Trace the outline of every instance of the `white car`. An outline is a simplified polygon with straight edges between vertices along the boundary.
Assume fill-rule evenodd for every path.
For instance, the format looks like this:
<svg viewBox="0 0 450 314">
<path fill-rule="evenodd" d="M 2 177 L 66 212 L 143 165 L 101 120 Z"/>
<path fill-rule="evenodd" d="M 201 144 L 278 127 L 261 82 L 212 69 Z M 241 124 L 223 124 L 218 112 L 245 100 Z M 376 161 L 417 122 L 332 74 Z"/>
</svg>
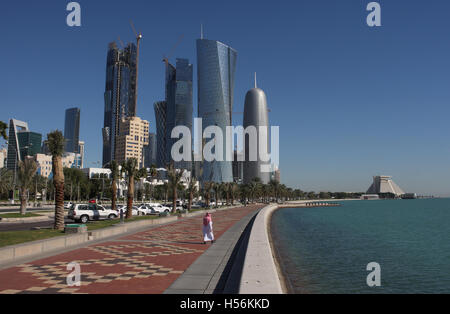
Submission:
<svg viewBox="0 0 450 314">
<path fill-rule="evenodd" d="M 137 207 L 138 206 L 132 206 L 132 216 L 136 216 L 147 215 L 146 211 Z M 119 216 L 120 214 L 120 210 L 123 210 L 124 217 L 126 214 L 127 210 L 127 206 L 125 205 L 118 207 Z"/>
<path fill-rule="evenodd" d="M 152 207 L 147 204 L 141 204 L 138 208 L 138 215 L 142 214 L 147 215 L 149 215 L 157 213 L 156 210 L 152 209 L 154 208 Z"/>
<path fill-rule="evenodd" d="M 73 203 L 69 201 L 70 202 L 64 202 L 64 209 L 69 209 L 75 204 Z"/>
<path fill-rule="evenodd" d="M 87 223 L 88 221 L 106 219 L 115 219 L 119 216 L 117 210 L 107 209 L 100 205 L 92 203 L 93 204 L 76 204 L 71 207 L 68 214 L 68 218 L 81 223 Z"/>
<path fill-rule="evenodd" d="M 165 212 L 170 213 L 171 211 L 172 210 L 168 207 L 162 205 L 158 203 L 147 203 L 143 205 L 145 205 L 151 208 L 157 213 L 163 213 Z"/>
</svg>

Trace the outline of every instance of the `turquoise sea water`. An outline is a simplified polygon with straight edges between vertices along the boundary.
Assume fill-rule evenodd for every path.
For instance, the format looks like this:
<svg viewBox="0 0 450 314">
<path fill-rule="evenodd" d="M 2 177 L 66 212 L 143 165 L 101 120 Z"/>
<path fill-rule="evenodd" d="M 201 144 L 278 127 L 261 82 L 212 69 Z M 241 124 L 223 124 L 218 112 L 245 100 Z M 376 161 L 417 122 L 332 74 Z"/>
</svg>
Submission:
<svg viewBox="0 0 450 314">
<path fill-rule="evenodd" d="M 450 199 L 425 199 L 416 200 L 344 201 L 340 207 L 281 209 L 272 214 L 271 231 L 281 267 L 292 293 L 450 293 Z M 369 288 L 365 280 L 370 272 L 365 269 L 370 262 L 377 262 L 381 267 L 381 287 Z"/>
</svg>

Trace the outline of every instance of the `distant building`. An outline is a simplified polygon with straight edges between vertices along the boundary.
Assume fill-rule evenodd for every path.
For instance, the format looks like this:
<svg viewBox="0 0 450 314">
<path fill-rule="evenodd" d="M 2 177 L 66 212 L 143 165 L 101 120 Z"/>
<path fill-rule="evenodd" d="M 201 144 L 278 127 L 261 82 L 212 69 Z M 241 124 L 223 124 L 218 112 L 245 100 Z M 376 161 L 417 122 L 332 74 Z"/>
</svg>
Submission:
<svg viewBox="0 0 450 314">
<path fill-rule="evenodd" d="M 121 120 L 119 126 L 119 134 L 116 139 L 116 146 L 115 159 L 119 164 L 131 158 L 136 158 L 140 167 L 143 167 L 143 148 L 148 145 L 149 127 L 149 122 L 138 117 L 130 117 Z"/>
<path fill-rule="evenodd" d="M 0 148 L 0 169 L 5 167 L 7 155 L 7 150 L 6 148 L 2 148 L 1 150 Z"/>
<path fill-rule="evenodd" d="M 236 150 L 234 150 L 234 158 L 232 163 L 233 173 L 233 181 L 236 183 L 241 183 L 243 182 L 244 170 L 244 161 L 239 161 L 244 159 L 244 152 L 239 152 Z"/>
<path fill-rule="evenodd" d="M 18 166 L 18 162 L 22 160 L 20 152 L 21 150 L 19 144 L 18 133 L 21 131 L 28 131 L 28 123 L 14 119 L 11 119 L 10 121 L 8 139 L 7 167 L 10 170 L 16 171 Z"/>
<path fill-rule="evenodd" d="M 66 142 L 65 143 L 65 151 L 71 153 L 79 153 L 79 144 L 80 122 L 80 108 L 71 108 L 66 110 L 65 115 L 64 137 Z"/>
<path fill-rule="evenodd" d="M 367 191 L 366 194 L 376 194 L 383 198 L 392 198 L 392 197 L 396 198 L 401 196 L 406 193 L 393 181 L 391 176 L 374 176 L 372 184 Z"/>
<path fill-rule="evenodd" d="M 192 134 L 193 97 L 193 67 L 187 59 L 176 59 L 176 67 L 167 62 L 166 65 L 166 101 L 167 105 L 166 126 L 166 157 L 165 159 L 167 164 L 172 162 L 171 150 L 173 145 L 177 140 L 171 138 L 172 130 L 178 126 L 183 126 L 188 128 Z M 191 171 L 192 167 L 192 161 L 181 161 L 174 163 L 175 168 Z"/>
<path fill-rule="evenodd" d="M 52 167 L 52 157 L 53 156 L 39 153 L 34 156 L 34 160 L 35 160 L 38 166 L 37 173 L 42 176 L 48 178 L 53 178 Z M 62 160 L 63 168 L 79 168 L 79 154 L 71 153 L 67 153 L 63 155 Z"/>
<path fill-rule="evenodd" d="M 268 109 L 266 96 L 263 90 L 257 88 L 255 78 L 255 87 L 248 92 L 245 99 L 243 128 L 246 129 L 252 126 L 256 128 L 256 132 L 257 138 L 251 139 L 256 143 L 250 143 L 250 135 L 245 135 L 245 151 L 244 174 L 244 183 L 247 184 L 251 182 L 256 178 L 259 178 L 264 185 L 270 182 L 270 164 L 266 162 L 261 161 L 259 156 L 260 148 L 260 144 L 264 142 L 266 146 L 264 150 L 268 153 L 269 147 L 269 133 L 267 128 L 267 133 L 260 133 L 259 127 L 269 127 Z M 250 153 L 255 153 L 255 156 L 254 156 Z M 266 138 L 261 138 L 263 136 Z"/>
<path fill-rule="evenodd" d="M 279 169 L 275 169 L 273 172 L 272 176 L 272 180 L 277 181 L 275 182 L 281 183 L 281 174 Z"/>
<path fill-rule="evenodd" d="M 82 169 L 83 173 L 90 179 L 94 178 L 97 176 L 105 176 L 108 178 L 110 178 L 111 172 L 111 170 L 106 168 L 86 168 Z"/>
<path fill-rule="evenodd" d="M 218 41 L 204 39 L 197 39 L 198 106 L 198 117 L 202 119 L 202 133 L 208 126 L 216 126 L 222 129 L 222 134 L 226 134 L 226 127 L 232 125 L 232 118 L 237 52 L 232 48 Z M 202 180 L 207 181 L 220 183 L 233 181 L 232 165 L 232 161 L 214 161 L 208 162 L 204 161 L 202 166 L 203 168 Z M 233 147 L 227 147 L 227 141 L 223 140 L 223 152 L 232 151 Z M 209 139 L 208 142 L 215 140 Z"/>
<path fill-rule="evenodd" d="M 41 152 L 42 138 L 42 134 L 34 132 L 28 131 L 19 131 L 17 134 L 18 142 L 19 140 L 20 154 L 21 160 L 25 160 L 25 158 L 29 156 L 32 157 Z"/>
<path fill-rule="evenodd" d="M 157 162 L 157 141 L 156 134 L 152 133 L 149 133 L 149 144 L 146 146 L 144 146 L 144 167 L 149 168 L 154 165 L 156 166 Z"/>
<path fill-rule="evenodd" d="M 123 49 L 119 49 L 115 43 L 110 43 L 108 49 L 106 69 L 106 82 L 104 98 L 105 103 L 104 116 L 104 126 L 102 130 L 103 140 L 103 166 L 115 159 L 116 145 L 116 138 L 119 134 L 119 123 L 124 118 L 136 116 L 136 99 L 137 71 L 137 48 L 134 43 L 130 43 Z"/>
<path fill-rule="evenodd" d="M 167 158 L 166 149 L 166 130 L 167 108 L 167 102 L 165 101 L 155 102 L 154 106 L 157 134 L 156 132 L 157 142 L 157 147 L 156 151 L 157 151 L 156 165 L 161 168 L 166 167 L 167 163 L 166 156 Z"/>
<path fill-rule="evenodd" d="M 79 141 L 78 150 L 79 153 L 81 158 L 81 164 L 80 169 L 84 168 L 85 149 L 85 142 L 83 141 Z"/>
</svg>

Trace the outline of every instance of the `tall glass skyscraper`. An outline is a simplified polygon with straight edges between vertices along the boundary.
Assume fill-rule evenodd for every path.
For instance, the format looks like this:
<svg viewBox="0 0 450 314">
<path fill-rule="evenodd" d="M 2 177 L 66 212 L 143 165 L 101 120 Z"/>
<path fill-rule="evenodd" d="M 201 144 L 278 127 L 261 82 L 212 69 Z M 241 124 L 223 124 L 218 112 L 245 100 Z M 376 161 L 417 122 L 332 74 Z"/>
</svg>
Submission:
<svg viewBox="0 0 450 314">
<path fill-rule="evenodd" d="M 73 153 L 79 153 L 79 143 L 80 121 L 80 108 L 71 108 L 66 110 L 65 114 L 65 118 L 64 137 L 66 141 L 65 146 L 65 151 Z"/>
<path fill-rule="evenodd" d="M 104 98 L 105 105 L 104 112 L 104 128 L 102 129 L 103 141 L 103 165 L 105 165 L 114 159 L 116 140 L 119 130 L 119 121 L 123 118 L 136 116 L 135 96 L 136 84 L 136 61 L 137 49 L 134 43 L 129 44 L 123 49 L 118 49 L 116 43 L 111 43 L 108 50 L 106 72 L 106 84 Z"/>
<path fill-rule="evenodd" d="M 154 108 L 155 114 L 157 135 L 157 152 L 156 165 L 161 168 L 166 166 L 166 128 L 167 106 L 167 101 L 161 101 L 154 104 Z"/>
<path fill-rule="evenodd" d="M 11 170 L 16 171 L 18 166 L 18 162 L 22 160 L 20 155 L 21 149 L 18 134 L 20 132 L 24 132 L 28 131 L 28 123 L 14 119 L 11 119 L 10 121 L 8 137 L 7 165 L 7 169 Z"/>
<path fill-rule="evenodd" d="M 232 48 L 218 41 L 203 39 L 197 39 L 197 46 L 198 87 L 198 115 L 202 120 L 203 132 L 206 127 L 215 125 L 221 128 L 224 136 L 226 133 L 226 127 L 232 125 L 232 117 L 234 90 L 234 86 L 237 52 Z M 232 161 L 225 161 L 225 151 L 232 151 L 233 147 L 226 147 L 225 135 L 224 138 L 223 157 L 224 161 L 203 162 L 203 181 L 222 182 L 233 182 L 232 165 Z"/>
<path fill-rule="evenodd" d="M 185 126 L 192 132 L 193 98 L 193 83 L 193 67 L 187 59 L 176 59 L 176 67 L 167 62 L 166 75 L 166 98 L 167 106 L 166 129 L 166 163 L 172 162 L 171 154 L 172 146 L 178 140 L 170 138 L 173 129 L 178 126 Z M 192 169 L 192 161 L 182 161 L 175 163 L 174 167 L 178 169 L 185 169 L 189 171 Z"/>
</svg>

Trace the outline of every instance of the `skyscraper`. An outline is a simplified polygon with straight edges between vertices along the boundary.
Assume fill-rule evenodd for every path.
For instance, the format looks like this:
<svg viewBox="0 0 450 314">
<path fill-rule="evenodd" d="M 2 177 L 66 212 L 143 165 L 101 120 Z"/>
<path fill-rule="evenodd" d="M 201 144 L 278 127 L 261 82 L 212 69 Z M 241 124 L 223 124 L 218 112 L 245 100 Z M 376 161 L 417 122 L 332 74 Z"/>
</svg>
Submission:
<svg viewBox="0 0 450 314">
<path fill-rule="evenodd" d="M 80 121 L 80 108 L 71 108 L 66 110 L 65 114 L 65 118 L 64 137 L 66 141 L 65 146 L 65 151 L 73 153 L 79 153 L 79 143 Z"/>
<path fill-rule="evenodd" d="M 18 134 L 21 131 L 28 131 L 28 124 L 25 122 L 13 119 L 10 120 L 8 139 L 7 167 L 7 169 L 17 171 L 18 161 L 21 161 L 20 148 Z"/>
<path fill-rule="evenodd" d="M 193 71 L 193 67 L 187 59 L 176 59 L 176 67 L 167 62 L 166 65 L 166 98 L 167 106 L 166 127 L 166 131 L 165 135 L 166 139 L 166 158 L 165 156 L 166 163 L 170 163 L 172 160 L 171 155 L 172 145 L 178 140 L 170 138 L 173 129 L 178 126 L 186 126 L 192 134 L 193 95 L 192 91 Z M 185 169 L 189 171 L 192 169 L 192 162 L 190 161 L 175 162 L 175 168 L 180 169 Z"/>
<path fill-rule="evenodd" d="M 42 138 L 42 134 L 34 132 L 28 131 L 20 131 L 16 133 L 19 144 L 20 154 L 20 160 L 25 160 L 26 157 L 30 156 L 32 157 L 41 152 Z"/>
<path fill-rule="evenodd" d="M 157 163 L 157 141 L 156 134 L 150 132 L 149 137 L 149 145 L 144 147 L 144 166 L 149 169 L 152 165 L 156 165 Z"/>
<path fill-rule="evenodd" d="M 217 126 L 222 129 L 222 134 L 226 134 L 226 127 L 232 125 L 232 117 L 234 89 L 234 81 L 236 65 L 237 53 L 234 49 L 218 41 L 203 39 L 197 39 L 198 102 L 198 115 L 202 120 L 203 131 L 209 126 Z M 224 156 L 224 161 L 203 162 L 203 181 L 222 182 L 233 182 L 232 161 L 225 161 L 225 152 L 234 150 L 226 145 L 225 139 L 223 148 Z M 214 141 L 213 138 L 208 141 Z"/>
<path fill-rule="evenodd" d="M 261 161 L 259 153 L 261 142 L 266 142 L 266 147 L 265 149 L 268 154 L 269 144 L 269 130 L 264 134 L 260 132 L 259 127 L 269 127 L 269 123 L 267 101 L 264 91 L 258 88 L 255 81 L 255 87 L 248 92 L 245 99 L 243 128 L 254 126 L 256 129 L 257 138 L 251 139 L 247 134 L 245 140 L 245 150 L 244 175 L 244 183 L 247 184 L 256 178 L 260 179 L 262 183 L 267 184 L 270 180 L 270 171 L 264 173 L 261 168 L 263 165 L 270 166 L 269 164 Z M 251 148 L 256 149 L 256 160 L 251 160 Z M 257 142 L 255 143 L 250 143 L 250 140 Z M 262 135 L 265 137 L 261 139 Z"/>
<path fill-rule="evenodd" d="M 132 117 L 136 116 L 135 95 L 136 97 L 137 67 L 136 69 L 137 47 L 132 43 L 128 44 L 126 48 L 122 49 L 118 49 L 116 43 L 110 43 L 107 56 L 106 79 L 106 84 L 104 98 L 105 105 L 104 112 L 104 128 L 102 129 L 103 141 L 103 166 L 115 159 L 116 136 L 118 136 L 119 128 L 119 124 L 122 118 Z"/>
<path fill-rule="evenodd" d="M 154 104 L 155 115 L 156 125 L 157 135 L 156 133 L 157 139 L 157 156 L 156 161 L 157 167 L 161 168 L 166 166 L 166 128 L 167 106 L 167 101 L 161 101 Z"/>
<path fill-rule="evenodd" d="M 129 117 L 121 120 L 119 126 L 119 134 L 116 140 L 116 146 L 115 159 L 119 164 L 131 158 L 135 158 L 138 161 L 139 167 L 143 167 L 143 155 L 144 147 L 148 145 L 149 127 L 149 122 L 138 117 Z"/>
</svg>

